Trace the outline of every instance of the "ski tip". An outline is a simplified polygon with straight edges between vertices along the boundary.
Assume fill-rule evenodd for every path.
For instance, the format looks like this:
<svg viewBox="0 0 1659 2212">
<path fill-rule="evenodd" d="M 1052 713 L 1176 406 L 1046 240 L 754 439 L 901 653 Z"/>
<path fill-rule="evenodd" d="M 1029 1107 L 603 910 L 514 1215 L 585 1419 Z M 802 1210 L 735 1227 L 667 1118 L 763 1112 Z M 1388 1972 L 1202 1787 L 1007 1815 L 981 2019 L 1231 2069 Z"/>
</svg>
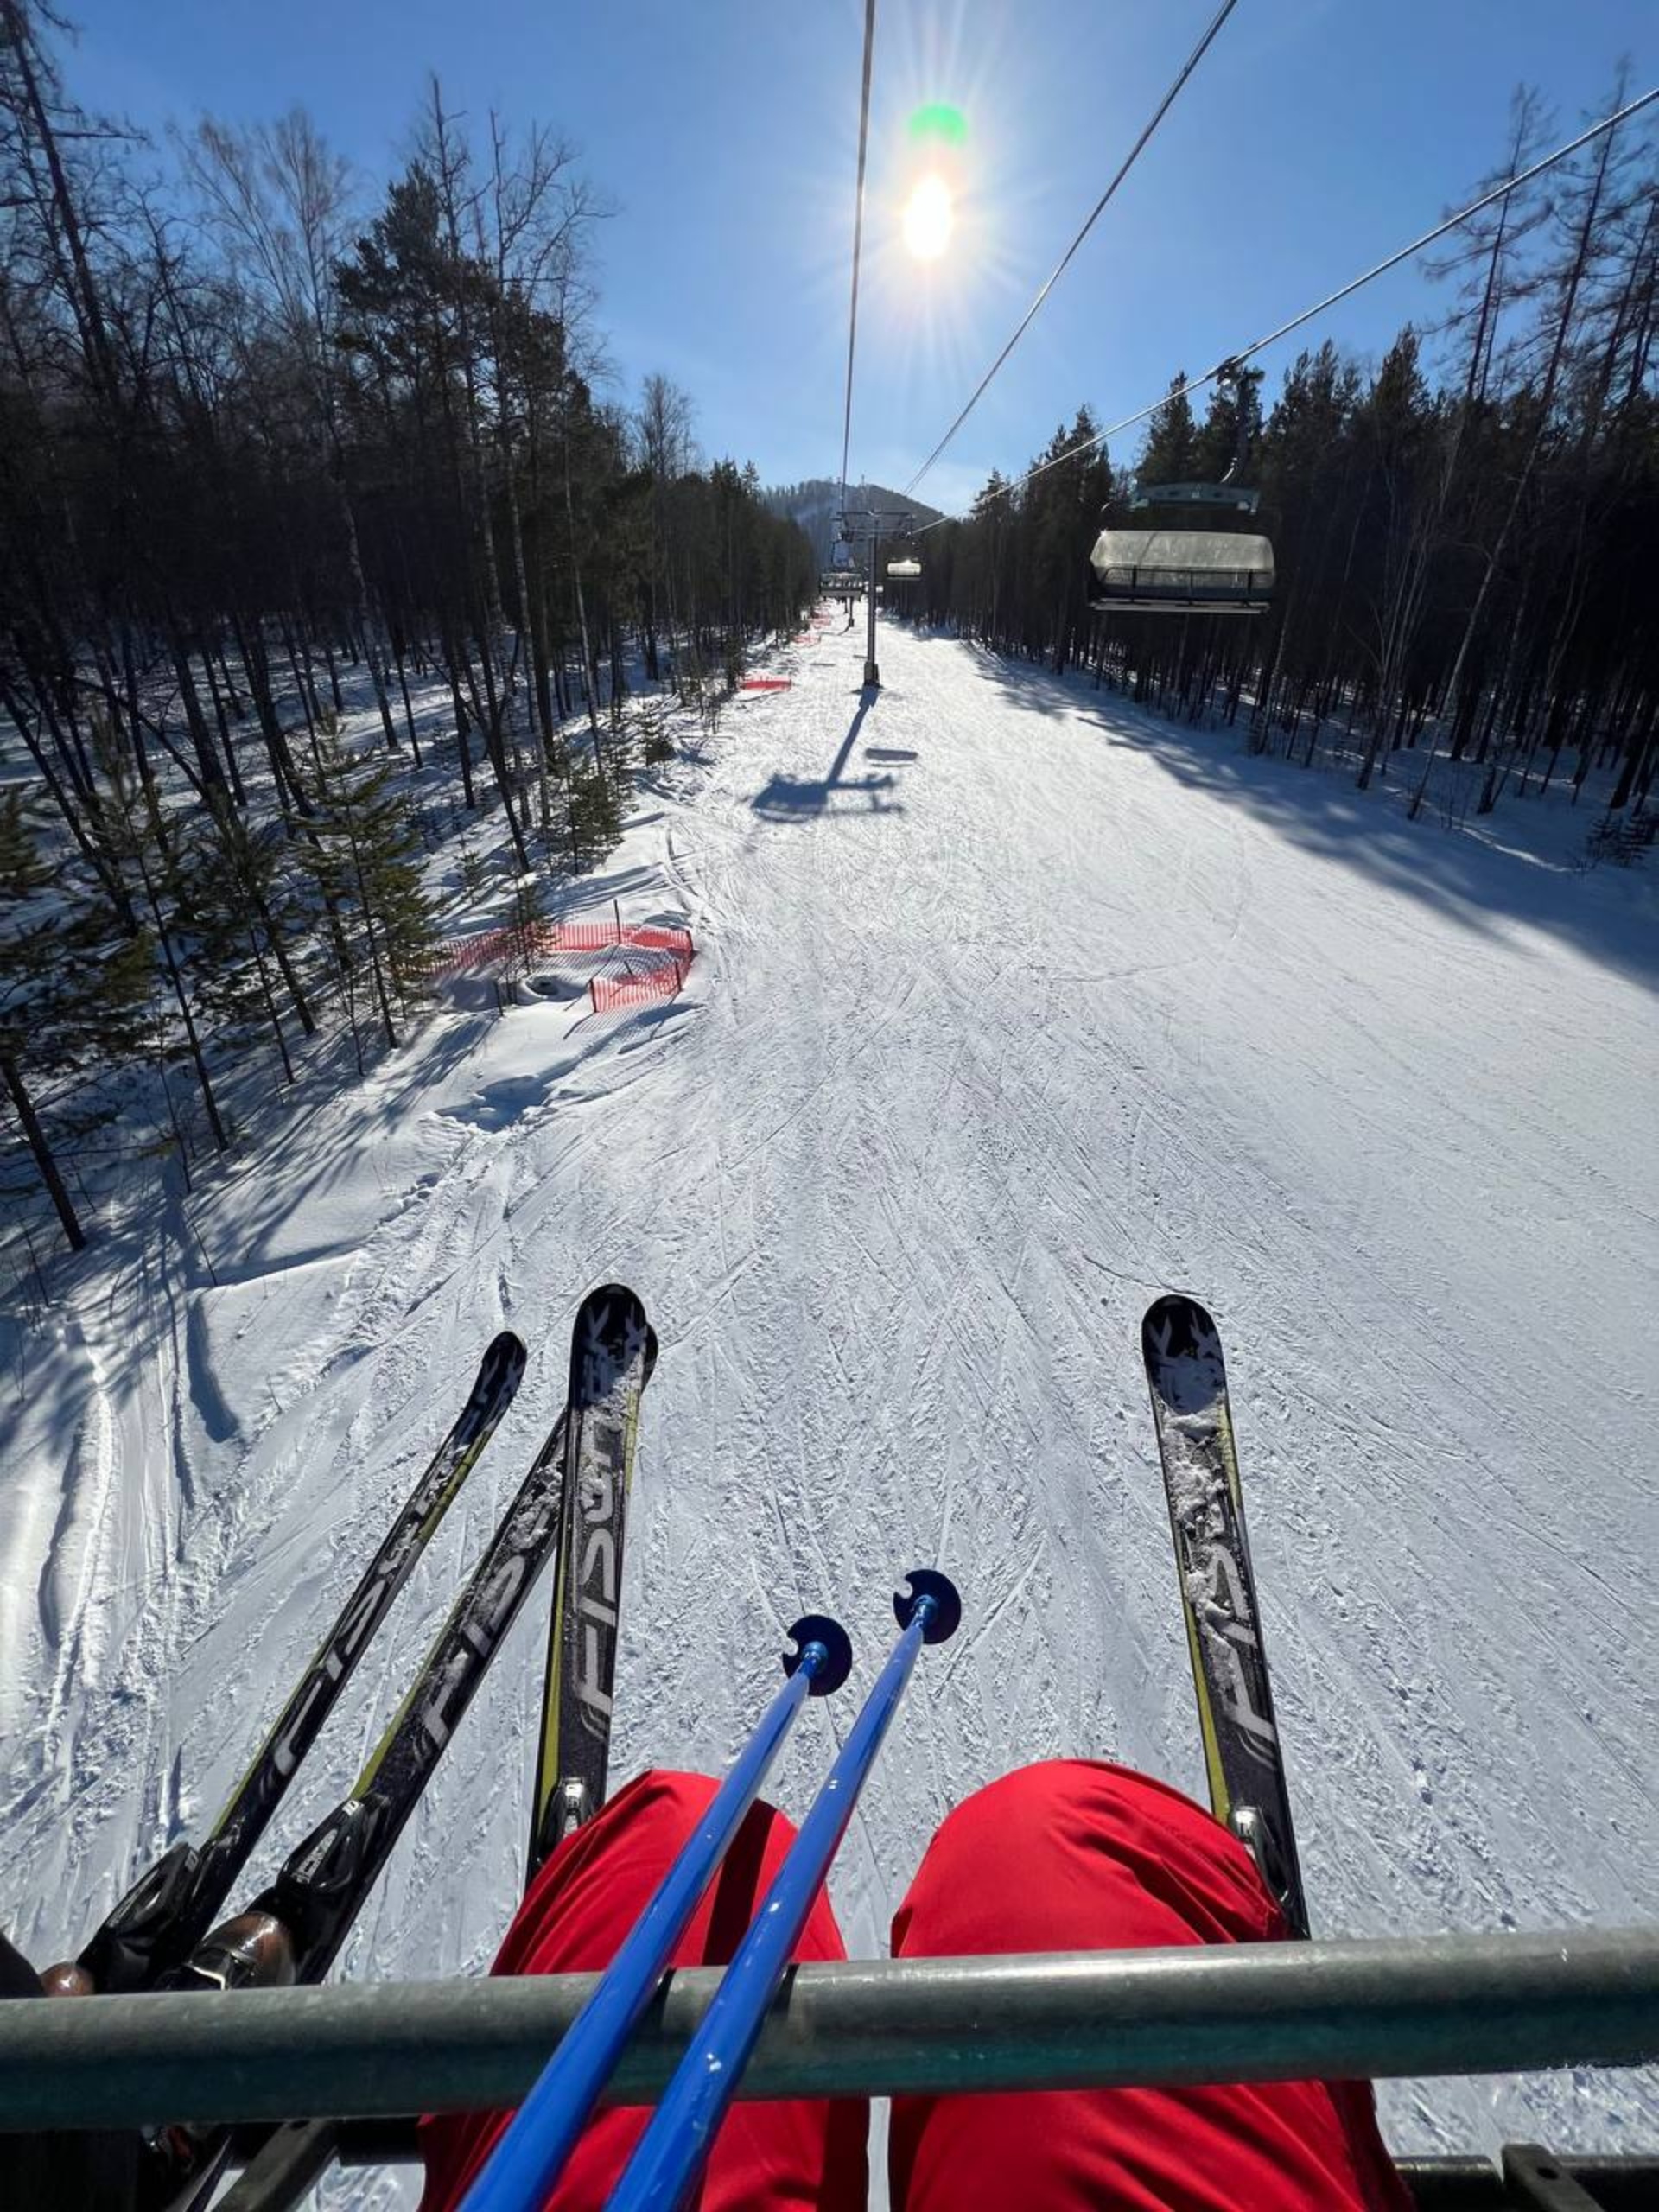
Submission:
<svg viewBox="0 0 1659 2212">
<path fill-rule="evenodd" d="M 1186 1293 L 1171 1293 L 1160 1296 L 1147 1308 L 1141 1325 L 1143 1351 L 1148 1357 L 1164 1358 L 1218 1345 L 1218 1332 L 1210 1314 L 1199 1301 Z"/>
<path fill-rule="evenodd" d="M 658 1356 L 658 1338 L 649 1322 L 643 1300 L 636 1291 L 620 1282 L 608 1281 L 593 1287 L 580 1302 L 576 1313 L 574 1333 L 579 1338 L 586 1330 L 631 1339 L 636 1345 L 642 1336 L 644 1343 L 642 1384 L 649 1380 Z"/>
<path fill-rule="evenodd" d="M 499 1362 L 507 1366 L 518 1375 L 522 1375 L 528 1360 L 527 1349 L 522 1338 L 511 1328 L 503 1328 L 493 1339 L 485 1354 L 485 1363 Z"/>
<path fill-rule="evenodd" d="M 785 1673 L 792 1677 L 802 1666 L 809 1644 L 816 1643 L 823 1649 L 825 1660 L 810 1678 L 810 1694 L 814 1697 L 828 1696 L 842 1687 L 850 1674 L 853 1655 L 850 1640 L 844 1628 L 831 1617 L 811 1613 L 796 1621 L 788 1632 L 788 1640 L 795 1649 L 782 1655 Z"/>
<path fill-rule="evenodd" d="M 908 1628 L 924 1599 L 931 1599 L 933 1611 L 924 1624 L 923 1641 L 931 1645 L 948 1641 L 956 1632 L 962 1618 L 962 1603 L 958 1591 L 950 1579 L 938 1569 L 923 1567 L 910 1571 L 906 1579 L 908 1589 L 894 1593 L 893 1610 L 901 1629 Z"/>
</svg>

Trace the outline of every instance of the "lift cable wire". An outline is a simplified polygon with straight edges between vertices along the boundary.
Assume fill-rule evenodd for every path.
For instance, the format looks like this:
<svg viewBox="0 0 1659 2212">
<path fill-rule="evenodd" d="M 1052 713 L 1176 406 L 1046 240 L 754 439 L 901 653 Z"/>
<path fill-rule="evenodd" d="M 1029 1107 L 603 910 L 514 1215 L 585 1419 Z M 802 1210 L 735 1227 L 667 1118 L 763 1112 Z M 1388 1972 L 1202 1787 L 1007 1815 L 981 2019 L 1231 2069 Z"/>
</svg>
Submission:
<svg viewBox="0 0 1659 2212">
<path fill-rule="evenodd" d="M 852 266 L 851 293 L 840 487 L 841 509 L 844 512 L 849 462 L 860 265 L 876 0 L 866 0 L 861 111 Z"/>
<path fill-rule="evenodd" d="M 1034 479 L 1104 444 L 1109 439 L 1141 423 L 1172 400 L 1189 395 L 1243 363 L 1432 244 L 1459 226 L 1659 100 L 1659 86 L 1655 86 L 1586 130 L 1576 137 L 1504 181 L 1258 340 L 1226 356 L 1211 369 L 1189 379 L 1148 404 L 1058 454 L 1039 463 L 999 490 L 999 498 L 1018 491 Z M 941 525 L 936 522 L 924 526 L 927 531 Z"/>
<path fill-rule="evenodd" d="M 1224 0 L 1085 221 L 1033 299 L 1026 314 L 941 440 L 904 489 L 908 499 L 948 447 L 1020 340 L 1047 297 L 1159 127 L 1174 101 L 1237 3 L 1237 0 Z"/>
</svg>

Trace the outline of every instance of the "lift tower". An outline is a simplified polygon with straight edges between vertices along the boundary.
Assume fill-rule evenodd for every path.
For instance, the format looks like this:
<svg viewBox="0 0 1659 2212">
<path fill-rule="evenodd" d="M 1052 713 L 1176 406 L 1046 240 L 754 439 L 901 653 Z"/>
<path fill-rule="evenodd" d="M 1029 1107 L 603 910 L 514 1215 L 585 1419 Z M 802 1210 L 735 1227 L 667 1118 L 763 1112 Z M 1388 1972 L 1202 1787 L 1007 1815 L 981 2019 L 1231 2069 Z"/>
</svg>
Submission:
<svg viewBox="0 0 1659 2212">
<path fill-rule="evenodd" d="M 909 537 L 914 520 L 908 510 L 845 509 L 835 518 L 838 537 L 846 543 L 863 546 L 867 556 L 868 630 L 863 686 L 868 690 L 880 689 L 880 681 L 876 657 L 875 630 L 878 546 L 883 537 Z"/>
</svg>

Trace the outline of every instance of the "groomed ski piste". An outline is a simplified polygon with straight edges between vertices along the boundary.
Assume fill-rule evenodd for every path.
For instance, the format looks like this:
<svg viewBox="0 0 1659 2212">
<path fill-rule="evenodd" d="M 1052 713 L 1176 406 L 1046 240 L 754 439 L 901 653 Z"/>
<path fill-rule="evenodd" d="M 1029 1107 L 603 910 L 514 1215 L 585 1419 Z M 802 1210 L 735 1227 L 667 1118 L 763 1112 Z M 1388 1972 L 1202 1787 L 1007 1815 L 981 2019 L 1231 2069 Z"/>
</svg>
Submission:
<svg viewBox="0 0 1659 2212">
<path fill-rule="evenodd" d="M 1204 1796 L 1203 1764 L 1138 1340 L 1141 1310 L 1162 1289 L 1193 1290 L 1224 1332 L 1250 1529 L 1315 1934 L 1610 1925 L 1659 1913 L 1652 1599 L 1654 912 L 1642 874 L 1574 867 L 1590 809 L 1516 802 L 1453 835 L 1335 779 L 1244 753 L 1241 732 L 1179 728 L 1077 681 L 883 622 L 880 695 L 862 698 L 863 622 L 771 657 L 790 690 L 740 695 L 713 738 L 639 791 L 621 847 L 571 891 L 568 912 L 690 925 L 698 954 L 676 999 L 610 1014 L 531 989 L 499 1020 L 476 987 L 448 988 L 407 1046 L 199 1191 L 78 1269 L 0 1414 L 0 1923 L 38 1962 L 73 1952 L 139 1869 L 180 1833 L 201 1837 L 505 1325 L 530 1345 L 525 1382 L 241 1883 L 249 1895 L 346 1787 L 561 1405 L 571 1312 L 607 1277 L 639 1287 L 663 1344 L 643 1415 L 626 1571 L 612 1786 L 650 1763 L 719 1769 L 771 1695 L 787 1624 L 828 1607 L 855 1635 L 857 1691 L 891 1643 L 890 1592 L 907 1567 L 937 1562 L 962 1586 L 963 1631 L 917 1679 L 830 1883 L 852 1954 L 886 1954 L 887 1923 L 933 1827 L 975 1785 L 1033 1758 L 1116 1757 Z M 451 1745 L 336 1972 L 355 1979 L 483 1972 L 523 1877 L 549 1587 L 543 1584 Z M 1397 2152 L 1489 2151 L 1503 2139 L 1613 2152 L 1659 2140 L 1659 2080 L 1586 2073 L 1383 2087 L 1383 2127 Z M 807 1715 L 768 1792 L 799 1814 L 856 1707 L 853 1695 Z M 412 2202 L 412 2176 L 333 2176 L 327 2203 Z"/>
</svg>

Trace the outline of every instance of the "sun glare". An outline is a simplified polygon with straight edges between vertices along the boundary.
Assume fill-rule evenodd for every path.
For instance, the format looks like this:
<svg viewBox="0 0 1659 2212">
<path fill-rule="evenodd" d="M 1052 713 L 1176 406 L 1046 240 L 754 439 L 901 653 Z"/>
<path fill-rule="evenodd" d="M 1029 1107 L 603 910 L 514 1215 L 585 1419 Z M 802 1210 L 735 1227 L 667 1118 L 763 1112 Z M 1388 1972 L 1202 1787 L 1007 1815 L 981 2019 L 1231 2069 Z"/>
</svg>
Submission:
<svg viewBox="0 0 1659 2212">
<path fill-rule="evenodd" d="M 903 213 L 903 238 L 911 253 L 918 259 L 931 260 L 944 253 L 956 224 L 952 195 L 944 179 L 933 173 L 918 181 Z"/>
</svg>

